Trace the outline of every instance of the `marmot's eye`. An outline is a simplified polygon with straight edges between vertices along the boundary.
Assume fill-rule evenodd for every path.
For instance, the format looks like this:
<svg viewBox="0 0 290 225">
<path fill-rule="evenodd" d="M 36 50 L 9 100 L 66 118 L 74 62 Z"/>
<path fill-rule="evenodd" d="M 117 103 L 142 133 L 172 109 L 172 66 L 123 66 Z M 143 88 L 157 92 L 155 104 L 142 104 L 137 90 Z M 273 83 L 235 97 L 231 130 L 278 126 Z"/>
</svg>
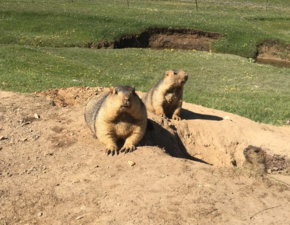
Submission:
<svg viewBox="0 0 290 225">
<path fill-rule="evenodd" d="M 174 75 L 177 75 L 177 72 L 174 72 Z"/>
<path fill-rule="evenodd" d="M 115 90 L 115 94 L 118 94 L 118 91 Z"/>
</svg>

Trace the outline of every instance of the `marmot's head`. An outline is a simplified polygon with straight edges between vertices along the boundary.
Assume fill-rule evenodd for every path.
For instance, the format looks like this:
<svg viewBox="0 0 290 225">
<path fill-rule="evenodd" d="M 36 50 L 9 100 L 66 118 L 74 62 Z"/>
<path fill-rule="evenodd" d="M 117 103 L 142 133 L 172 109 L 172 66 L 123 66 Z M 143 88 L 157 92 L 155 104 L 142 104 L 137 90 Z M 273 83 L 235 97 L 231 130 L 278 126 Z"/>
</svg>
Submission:
<svg viewBox="0 0 290 225">
<path fill-rule="evenodd" d="M 164 76 L 165 81 L 173 86 L 183 86 L 186 82 L 188 79 L 188 75 L 184 72 L 186 71 L 180 70 L 169 70 L 165 72 L 165 78 Z"/>
<path fill-rule="evenodd" d="M 115 87 L 111 87 L 110 90 L 110 97 L 112 98 L 116 98 L 116 101 L 113 102 L 114 105 L 122 110 L 125 110 L 130 109 L 131 106 L 135 104 L 139 97 L 138 96 L 135 92 L 135 88 L 130 86 L 117 86 Z"/>
<path fill-rule="evenodd" d="M 266 159 L 267 152 L 262 149 L 262 148 L 249 145 L 248 147 L 244 149 L 244 155 L 247 161 L 253 164 L 261 163 L 261 164 L 265 163 Z"/>
</svg>

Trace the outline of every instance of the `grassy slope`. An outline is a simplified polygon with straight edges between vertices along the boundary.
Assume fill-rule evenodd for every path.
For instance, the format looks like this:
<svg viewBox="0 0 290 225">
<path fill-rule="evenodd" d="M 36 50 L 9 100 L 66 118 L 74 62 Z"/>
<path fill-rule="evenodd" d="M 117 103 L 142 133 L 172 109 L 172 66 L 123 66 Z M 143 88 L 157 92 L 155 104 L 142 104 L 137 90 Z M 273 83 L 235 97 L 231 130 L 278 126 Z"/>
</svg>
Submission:
<svg viewBox="0 0 290 225">
<path fill-rule="evenodd" d="M 203 30 L 219 32 L 226 36 L 212 46 L 214 51 L 241 55 L 249 57 L 253 56 L 255 52 L 255 46 L 264 39 L 278 39 L 282 41 L 290 42 L 290 6 L 287 0 L 275 2 L 275 5 L 270 5 L 268 11 L 265 10 L 265 1 L 258 0 L 248 1 L 243 0 L 237 1 L 222 1 L 210 0 L 199 3 L 200 10 L 196 11 L 191 1 L 151 1 L 131 0 L 129 9 L 125 1 L 117 0 L 92 0 L 76 1 L 72 4 L 69 0 L 53 1 L 40 1 L 22 0 L 16 1 L 0 0 L 1 7 L 0 11 L 1 15 L 0 26 L 3 31 L 0 37 L 0 43 L 7 44 L 26 44 L 38 46 L 51 46 L 55 47 L 74 46 L 81 46 L 91 42 L 96 42 L 100 40 L 111 40 L 124 34 L 140 32 L 146 28 L 162 26 L 199 28 Z"/>
<path fill-rule="evenodd" d="M 286 42 L 290 42 L 289 24 L 290 18 L 290 7 L 286 0 L 276 1 L 275 5 L 270 5 L 268 11 L 265 10 L 265 1 L 214 1 L 204 1 L 199 4 L 200 9 L 197 13 L 192 2 L 168 1 L 130 1 L 130 8 L 126 6 L 126 1 L 95 1 L 91 0 L 79 1 L 37 1 L 33 4 L 31 0 L 8 1 L 0 0 L 0 89 L 14 91 L 29 92 L 54 88 L 85 85 L 90 86 L 108 86 L 120 84 L 136 85 L 137 90 L 146 91 L 161 77 L 166 69 L 177 68 L 185 69 L 191 77 L 185 87 L 185 101 L 235 113 L 260 122 L 279 124 L 290 118 L 289 79 L 290 74 L 289 69 L 283 69 L 250 63 L 247 59 L 232 55 L 190 51 L 164 50 L 158 51 L 147 49 L 95 50 L 75 48 L 63 48 L 69 46 L 82 46 L 90 42 L 96 42 L 100 40 L 112 40 L 116 37 L 128 33 L 135 33 L 152 26 L 188 27 L 223 33 L 226 37 L 212 45 L 214 51 L 236 54 L 250 57 L 254 54 L 256 44 L 265 39 L 279 39 Z"/>
</svg>

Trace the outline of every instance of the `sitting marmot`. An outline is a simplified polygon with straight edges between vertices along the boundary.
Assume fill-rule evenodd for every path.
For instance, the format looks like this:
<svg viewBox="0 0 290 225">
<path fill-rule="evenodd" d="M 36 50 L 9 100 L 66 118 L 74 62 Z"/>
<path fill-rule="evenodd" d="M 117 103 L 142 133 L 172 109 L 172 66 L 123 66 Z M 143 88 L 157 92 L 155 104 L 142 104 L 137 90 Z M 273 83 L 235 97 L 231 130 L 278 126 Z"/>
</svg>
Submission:
<svg viewBox="0 0 290 225">
<path fill-rule="evenodd" d="M 183 87 L 187 80 L 189 76 L 182 70 L 170 70 L 165 72 L 165 76 L 152 88 L 150 89 L 148 93 L 143 96 L 142 99 L 146 106 L 147 110 L 151 111 L 158 115 L 160 115 L 165 118 L 167 117 L 171 118 L 175 120 L 180 120 L 181 118 L 179 116 L 182 107 L 183 99 Z"/>
<path fill-rule="evenodd" d="M 119 139 L 124 140 L 124 144 L 120 151 L 127 153 L 136 149 L 136 146 L 143 137 L 144 136 L 147 124 L 147 117 L 146 108 L 144 104 L 135 92 L 135 88 L 128 86 L 117 86 L 115 87 L 111 87 L 110 91 L 104 93 L 90 100 L 85 109 L 85 121 L 93 133 L 106 147 L 106 152 L 109 156 L 110 152 L 113 155 L 118 152 L 117 142 Z"/>
</svg>

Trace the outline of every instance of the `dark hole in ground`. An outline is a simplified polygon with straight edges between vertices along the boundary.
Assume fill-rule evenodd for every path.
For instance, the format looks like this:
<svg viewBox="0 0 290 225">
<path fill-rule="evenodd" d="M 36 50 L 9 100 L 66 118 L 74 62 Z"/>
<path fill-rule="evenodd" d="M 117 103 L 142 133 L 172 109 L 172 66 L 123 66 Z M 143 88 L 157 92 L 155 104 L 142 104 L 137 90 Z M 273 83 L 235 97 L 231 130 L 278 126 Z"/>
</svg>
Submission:
<svg viewBox="0 0 290 225">
<path fill-rule="evenodd" d="M 88 43 L 86 47 L 91 48 L 103 49 L 104 48 L 118 49 L 127 48 L 141 48 L 164 49 L 177 49 L 188 50 L 211 51 L 210 46 L 211 42 L 216 41 L 224 35 L 218 33 L 186 28 L 149 28 L 138 34 L 128 34 L 121 37 L 112 42 L 107 41 L 95 43 Z M 274 40 L 275 41 L 265 41 L 257 45 L 257 49 L 256 53 L 253 57 L 257 63 L 268 64 L 278 67 L 290 67 L 290 56 L 289 51 L 290 45 L 282 48 L 278 42 Z"/>
<path fill-rule="evenodd" d="M 290 44 L 288 43 L 283 43 L 277 40 L 266 40 L 257 45 L 257 49 L 256 56 L 255 58 L 257 63 L 264 64 L 268 64 L 273 66 L 278 67 L 290 68 Z"/>
<path fill-rule="evenodd" d="M 202 30 L 190 29 L 168 28 L 149 28 L 144 31 L 138 34 L 131 34 L 125 35 L 117 39 L 113 42 L 99 42 L 96 46 L 92 43 L 88 44 L 88 47 L 95 48 L 142 48 L 165 49 L 177 49 L 194 50 L 210 51 L 210 43 L 222 37 L 222 35 L 218 33 L 201 31 Z"/>
</svg>

